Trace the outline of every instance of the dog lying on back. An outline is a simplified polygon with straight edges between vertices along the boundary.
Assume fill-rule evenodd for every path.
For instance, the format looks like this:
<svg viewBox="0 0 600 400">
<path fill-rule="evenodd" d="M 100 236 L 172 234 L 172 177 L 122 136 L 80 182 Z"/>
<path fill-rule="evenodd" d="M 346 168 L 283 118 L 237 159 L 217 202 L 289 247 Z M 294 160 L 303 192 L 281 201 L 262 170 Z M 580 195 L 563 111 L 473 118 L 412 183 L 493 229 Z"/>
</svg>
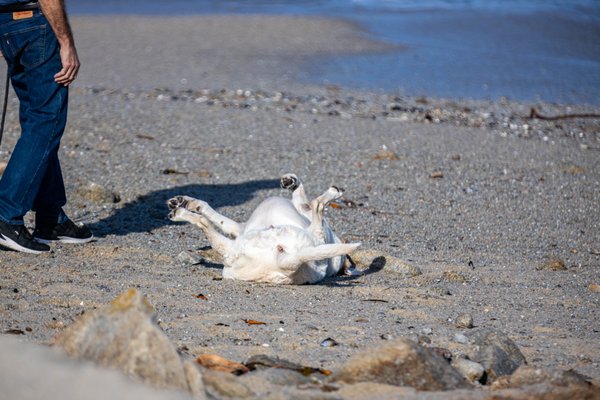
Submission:
<svg viewBox="0 0 600 400">
<path fill-rule="evenodd" d="M 309 201 L 301 181 L 293 174 L 286 174 L 281 179 L 281 187 L 292 191 L 292 200 L 280 197 L 270 197 L 263 201 L 254 211 L 246 223 L 240 224 L 218 213 L 204 201 L 185 196 L 177 196 L 167 201 L 170 210 L 169 217 L 172 221 L 184 221 L 196 225 L 202 229 L 213 249 L 222 256 L 224 265 L 223 278 L 279 284 L 296 284 L 315 283 L 328 276 L 336 275 L 341 272 L 350 274 L 351 263 L 347 255 L 358 247 L 360 243 L 343 244 L 328 225 L 323 215 L 324 208 L 332 201 L 342 196 L 342 191 L 333 186 L 314 200 Z"/>
</svg>

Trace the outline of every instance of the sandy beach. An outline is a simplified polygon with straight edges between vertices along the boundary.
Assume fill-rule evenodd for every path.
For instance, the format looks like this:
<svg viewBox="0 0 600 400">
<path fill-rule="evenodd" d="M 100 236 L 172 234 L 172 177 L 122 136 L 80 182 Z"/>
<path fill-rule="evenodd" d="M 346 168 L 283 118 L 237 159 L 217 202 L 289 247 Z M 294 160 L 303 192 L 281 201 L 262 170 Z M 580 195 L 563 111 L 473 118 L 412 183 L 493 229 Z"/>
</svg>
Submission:
<svg viewBox="0 0 600 400">
<path fill-rule="evenodd" d="M 600 383 L 600 218 L 600 118 L 568 118 L 574 114 L 600 114 L 598 107 L 400 97 L 383 93 L 350 91 L 338 86 L 307 86 L 294 79 L 306 63 L 318 62 L 320 56 L 390 51 L 390 44 L 374 42 L 352 23 L 322 18 L 271 16 L 115 17 L 76 16 L 72 21 L 83 67 L 71 94 L 69 125 L 62 142 L 61 157 L 68 193 L 68 215 L 91 226 L 97 239 L 86 246 L 56 245 L 49 255 L 35 256 L 0 250 L 0 331 L 16 333 L 20 341 L 44 345 L 80 314 L 105 304 L 130 286 L 139 289 L 155 308 L 160 325 L 172 341 L 189 356 L 210 353 L 240 362 L 255 354 L 264 354 L 335 371 L 352 355 L 393 338 L 404 337 L 455 351 L 456 317 L 471 313 L 475 325 L 504 331 L 519 347 L 530 365 L 576 371 Z M 332 278 L 312 286 L 277 286 L 222 280 L 219 265 L 201 256 L 208 243 L 198 228 L 168 221 L 165 201 L 178 193 L 204 199 L 227 216 L 242 222 L 265 197 L 284 194 L 278 187 L 279 176 L 292 171 L 303 179 L 311 195 L 317 195 L 333 183 L 346 189 L 345 203 L 326 212 L 331 225 L 344 241 L 362 241 L 362 248 L 396 257 L 422 270 L 422 275 L 409 277 L 384 267 L 355 278 Z M 17 100 L 11 95 L 0 161 L 6 161 L 19 133 Z M 532 106 L 544 116 L 568 116 L 554 120 L 529 118 Z M 104 197 L 93 196 L 90 184 L 104 188 Z M 322 346 L 327 338 L 335 339 L 337 346 Z M 265 325 L 247 325 L 247 319 L 263 321 Z"/>
</svg>

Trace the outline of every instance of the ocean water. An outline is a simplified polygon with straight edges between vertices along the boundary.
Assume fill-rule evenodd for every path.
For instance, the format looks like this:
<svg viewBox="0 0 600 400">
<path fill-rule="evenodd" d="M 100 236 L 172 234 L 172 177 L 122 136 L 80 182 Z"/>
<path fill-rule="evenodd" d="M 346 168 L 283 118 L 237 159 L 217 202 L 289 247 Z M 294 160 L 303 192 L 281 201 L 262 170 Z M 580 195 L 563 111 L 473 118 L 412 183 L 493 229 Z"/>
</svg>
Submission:
<svg viewBox="0 0 600 400">
<path fill-rule="evenodd" d="M 383 91 L 414 96 L 487 99 L 493 100 L 503 97 L 522 102 L 544 101 L 564 103 L 600 105 L 600 0 L 319 0 L 297 1 L 267 0 L 106 0 L 75 0 L 67 3 L 70 14 L 130 14 L 171 15 L 186 14 L 285 14 L 341 17 L 359 23 L 370 37 L 402 46 L 402 50 L 381 54 L 323 57 L 307 65 L 305 72 L 297 78 L 308 83 L 333 84 L 343 87 Z"/>
</svg>

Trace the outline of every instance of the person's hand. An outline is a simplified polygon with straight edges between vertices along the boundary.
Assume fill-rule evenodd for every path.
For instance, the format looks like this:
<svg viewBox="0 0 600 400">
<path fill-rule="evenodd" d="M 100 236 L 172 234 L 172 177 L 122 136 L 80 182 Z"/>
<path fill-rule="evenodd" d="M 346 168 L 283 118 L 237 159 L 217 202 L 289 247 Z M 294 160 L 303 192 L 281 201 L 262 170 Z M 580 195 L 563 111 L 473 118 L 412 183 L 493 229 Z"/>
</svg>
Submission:
<svg viewBox="0 0 600 400">
<path fill-rule="evenodd" d="M 76 79 L 80 66 L 79 58 L 78 57 L 77 52 L 74 46 L 61 46 L 60 52 L 60 56 L 62 64 L 62 69 L 56 74 L 54 76 L 55 81 L 59 84 L 66 86 L 70 84 Z"/>
</svg>

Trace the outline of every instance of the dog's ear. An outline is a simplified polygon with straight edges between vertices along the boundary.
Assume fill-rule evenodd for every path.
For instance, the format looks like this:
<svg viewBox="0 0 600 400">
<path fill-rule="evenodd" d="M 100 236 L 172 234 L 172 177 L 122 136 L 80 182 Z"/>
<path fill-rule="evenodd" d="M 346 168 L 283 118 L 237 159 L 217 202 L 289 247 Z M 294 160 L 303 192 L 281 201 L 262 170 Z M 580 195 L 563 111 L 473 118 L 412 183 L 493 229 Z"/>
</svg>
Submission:
<svg viewBox="0 0 600 400">
<path fill-rule="evenodd" d="M 337 243 L 335 244 L 325 244 L 317 246 L 309 247 L 304 248 L 298 252 L 298 257 L 301 262 L 304 262 L 322 260 L 350 253 L 358 247 L 362 243 L 351 243 L 347 244 L 343 243 Z"/>
</svg>

